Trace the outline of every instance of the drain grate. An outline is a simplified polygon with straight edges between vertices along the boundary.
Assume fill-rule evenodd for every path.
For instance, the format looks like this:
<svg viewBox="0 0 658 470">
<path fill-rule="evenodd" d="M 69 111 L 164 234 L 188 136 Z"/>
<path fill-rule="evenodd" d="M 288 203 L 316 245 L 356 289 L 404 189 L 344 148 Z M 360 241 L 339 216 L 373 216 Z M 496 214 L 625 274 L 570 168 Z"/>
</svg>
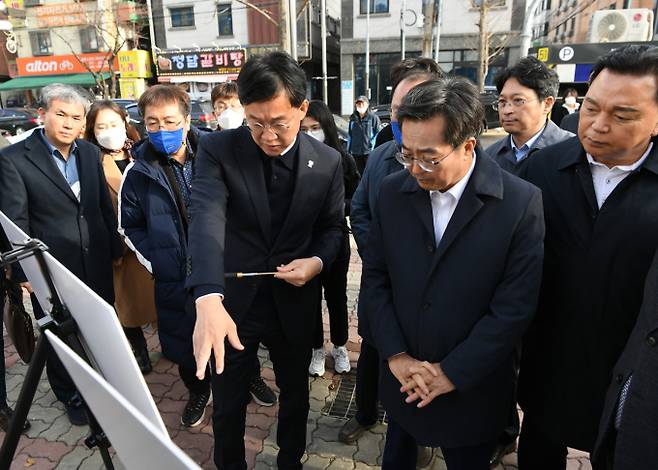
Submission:
<svg viewBox="0 0 658 470">
<path fill-rule="evenodd" d="M 323 412 L 323 414 L 329 416 L 347 420 L 355 416 L 356 410 L 355 390 L 356 384 L 356 370 L 352 369 L 349 373 L 341 375 L 340 379 L 334 399 Z M 386 414 L 380 403 L 378 404 L 379 418 L 379 422 L 386 423 Z"/>
</svg>

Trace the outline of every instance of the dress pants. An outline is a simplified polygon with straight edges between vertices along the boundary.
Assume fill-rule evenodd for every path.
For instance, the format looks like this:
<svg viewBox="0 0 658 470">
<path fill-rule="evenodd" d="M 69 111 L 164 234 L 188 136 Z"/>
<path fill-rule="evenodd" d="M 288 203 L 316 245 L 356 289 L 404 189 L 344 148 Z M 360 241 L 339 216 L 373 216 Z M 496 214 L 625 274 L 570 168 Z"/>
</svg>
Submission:
<svg viewBox="0 0 658 470">
<path fill-rule="evenodd" d="M 7 407 L 6 375 L 4 352 L 4 338 L 2 325 L 3 320 L 0 314 L 0 355 L 1 353 L 0 362 L 0 408 Z M 0 290 L 0 307 L 4 308 L 5 298 L 4 291 Z M 0 270 L 0 275 L 4 275 L 4 270 Z"/>
<path fill-rule="evenodd" d="M 70 376 L 54 351 L 50 350 L 47 358 L 46 367 L 47 377 L 53 392 L 59 401 L 66 404 L 77 394 L 77 390 Z M 31 294 L 30 296 L 35 319 L 39 320 L 46 315 L 42 309 L 35 295 Z"/>
<path fill-rule="evenodd" d="M 330 328 L 330 335 L 332 343 L 337 346 L 343 346 L 347 343 L 348 335 L 347 282 L 347 275 L 349 267 L 350 256 L 349 233 L 344 233 L 337 257 L 328 269 L 322 271 L 320 279 L 329 312 Z M 320 289 L 316 314 L 317 320 L 314 337 L 313 349 L 319 349 L 323 347 L 324 341 L 321 300 L 322 296 Z"/>
<path fill-rule="evenodd" d="M 380 364 L 378 350 L 364 339 L 361 344 L 361 349 L 357 364 L 357 372 L 355 396 L 357 408 L 356 417 L 358 423 L 364 426 L 374 425 L 378 418 L 378 390 L 379 370 Z"/>
<path fill-rule="evenodd" d="M 416 469 L 418 442 L 394 421 L 389 418 L 386 440 L 382 464 L 382 470 Z M 452 448 L 442 448 L 447 470 L 489 470 L 489 461 L 495 446 L 495 441 L 475 446 Z"/>
<path fill-rule="evenodd" d="M 360 175 L 363 175 L 366 167 L 369 154 L 362 155 L 354 154 L 353 154 L 357 167 L 357 169 Z"/>
<path fill-rule="evenodd" d="M 568 452 L 566 443 L 562 442 L 556 442 L 552 436 L 548 436 L 543 430 L 541 421 L 535 418 L 532 412 L 524 410 L 524 417 L 519 441 L 518 452 L 518 462 L 519 470 L 562 470 L 566 468 L 566 457 Z"/>
<path fill-rule="evenodd" d="M 277 432 L 277 443 L 280 449 L 277 459 L 278 468 L 282 470 L 302 469 L 301 459 L 306 448 L 306 429 L 309 407 L 308 369 L 311 355 L 310 344 L 293 344 L 285 336 L 280 323 L 272 295 L 270 282 L 283 282 L 270 280 L 263 283 L 250 310 L 238 324 L 237 333 L 245 350 L 237 351 L 226 341 L 225 367 L 223 373 L 212 377 L 212 386 L 214 401 L 213 426 L 215 439 L 214 460 L 219 470 L 246 470 L 244 437 L 246 408 L 250 400 L 249 385 L 253 375 L 253 365 L 260 342 L 269 348 L 270 358 L 273 364 L 276 383 L 280 390 Z"/>
</svg>

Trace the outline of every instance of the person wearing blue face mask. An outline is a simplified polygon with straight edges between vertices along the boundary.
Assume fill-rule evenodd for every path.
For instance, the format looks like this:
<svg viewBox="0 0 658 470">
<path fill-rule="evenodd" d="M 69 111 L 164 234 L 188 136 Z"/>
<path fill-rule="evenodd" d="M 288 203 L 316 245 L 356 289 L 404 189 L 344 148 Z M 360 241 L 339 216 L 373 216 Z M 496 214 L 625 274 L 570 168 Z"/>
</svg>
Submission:
<svg viewBox="0 0 658 470">
<path fill-rule="evenodd" d="M 360 183 L 352 198 L 350 222 L 359 253 L 363 257 L 367 247 L 367 242 L 372 216 L 372 210 L 376 205 L 376 201 L 382 181 L 387 176 L 404 168 L 396 161 L 395 156 L 401 145 L 401 138 L 398 132 L 396 139 L 385 143 L 375 149 L 371 154 Z M 379 356 L 374 346 L 365 316 L 359 312 L 358 332 L 362 339 L 361 349 L 357 365 L 357 380 L 355 397 L 358 411 L 339 431 L 339 439 L 345 443 L 352 443 L 377 422 L 378 416 L 378 392 Z M 397 129 L 396 112 L 405 97 L 412 88 L 428 80 L 441 77 L 436 66 L 437 72 L 415 72 L 400 81 L 395 88 L 392 99 L 392 130 Z M 423 448 L 419 454 L 419 463 L 430 459 L 432 455 Z"/>
<path fill-rule="evenodd" d="M 192 342 L 192 335 L 195 318 L 192 312 L 186 310 L 187 299 L 184 283 L 189 270 L 187 251 L 187 235 L 192 179 L 195 168 L 195 152 L 202 132 L 190 125 L 190 98 L 180 87 L 169 85 L 157 85 L 148 89 L 140 98 L 139 105 L 149 137 L 135 150 L 135 161 L 126 168 L 120 189 L 119 210 L 119 230 L 124 235 L 126 243 L 136 254 L 139 260 L 153 275 L 155 282 L 155 298 L 158 321 L 158 331 L 163 354 L 168 359 L 178 364 L 179 374 L 190 394 L 181 418 L 181 424 L 186 427 L 195 427 L 203 421 L 206 407 L 210 400 L 210 382 L 208 374 L 204 380 L 197 379 Z"/>
</svg>

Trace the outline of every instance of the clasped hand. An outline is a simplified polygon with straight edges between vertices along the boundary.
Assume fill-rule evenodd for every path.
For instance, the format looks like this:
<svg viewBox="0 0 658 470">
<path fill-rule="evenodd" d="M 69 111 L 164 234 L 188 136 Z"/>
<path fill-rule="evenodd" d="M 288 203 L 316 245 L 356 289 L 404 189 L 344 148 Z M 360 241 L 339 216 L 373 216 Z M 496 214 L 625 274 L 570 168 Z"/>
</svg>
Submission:
<svg viewBox="0 0 658 470">
<path fill-rule="evenodd" d="M 438 396 L 455 390 L 455 386 L 443 372 L 439 363 L 430 363 L 426 361 L 420 361 L 405 353 L 389 358 L 388 363 L 391 371 L 401 385 L 400 392 L 407 393 L 406 403 L 412 403 L 420 400 L 416 407 L 421 408 L 426 406 L 430 403 Z"/>
</svg>

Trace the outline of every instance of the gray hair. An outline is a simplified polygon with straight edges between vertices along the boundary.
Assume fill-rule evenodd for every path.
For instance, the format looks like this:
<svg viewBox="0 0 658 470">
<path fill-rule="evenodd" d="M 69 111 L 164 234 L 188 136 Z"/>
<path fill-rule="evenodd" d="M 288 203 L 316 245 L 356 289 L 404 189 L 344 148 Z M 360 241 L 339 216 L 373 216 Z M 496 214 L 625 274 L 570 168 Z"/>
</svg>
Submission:
<svg viewBox="0 0 658 470">
<path fill-rule="evenodd" d="M 79 104 L 83 106 L 85 114 L 88 112 L 91 105 L 91 101 L 87 92 L 79 87 L 66 84 L 56 83 L 44 87 L 41 92 L 41 102 L 43 107 L 48 110 L 53 100 L 57 99 L 64 102 L 69 103 Z"/>
</svg>

